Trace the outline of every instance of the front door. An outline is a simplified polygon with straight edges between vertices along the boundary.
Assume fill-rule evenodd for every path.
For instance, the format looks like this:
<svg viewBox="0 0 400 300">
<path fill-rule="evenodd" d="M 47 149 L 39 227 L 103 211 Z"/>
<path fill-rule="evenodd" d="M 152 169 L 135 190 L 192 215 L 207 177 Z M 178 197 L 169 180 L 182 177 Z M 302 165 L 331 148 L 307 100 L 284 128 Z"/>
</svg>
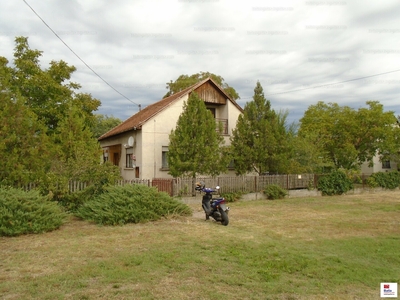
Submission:
<svg viewBox="0 0 400 300">
<path fill-rule="evenodd" d="M 117 166 L 119 165 L 119 154 L 118 152 L 114 152 L 113 157 L 113 164 Z"/>
</svg>

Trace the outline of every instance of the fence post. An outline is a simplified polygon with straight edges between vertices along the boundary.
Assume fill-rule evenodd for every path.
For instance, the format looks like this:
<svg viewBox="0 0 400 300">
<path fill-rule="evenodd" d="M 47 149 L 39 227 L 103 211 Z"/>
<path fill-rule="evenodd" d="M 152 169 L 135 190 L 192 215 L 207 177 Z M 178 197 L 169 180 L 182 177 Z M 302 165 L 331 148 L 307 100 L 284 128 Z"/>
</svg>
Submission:
<svg viewBox="0 0 400 300">
<path fill-rule="evenodd" d="M 289 174 L 287 174 L 286 187 L 287 190 L 289 190 Z"/>
<path fill-rule="evenodd" d="M 318 188 L 317 187 L 317 174 L 314 174 L 314 189 Z"/>
</svg>

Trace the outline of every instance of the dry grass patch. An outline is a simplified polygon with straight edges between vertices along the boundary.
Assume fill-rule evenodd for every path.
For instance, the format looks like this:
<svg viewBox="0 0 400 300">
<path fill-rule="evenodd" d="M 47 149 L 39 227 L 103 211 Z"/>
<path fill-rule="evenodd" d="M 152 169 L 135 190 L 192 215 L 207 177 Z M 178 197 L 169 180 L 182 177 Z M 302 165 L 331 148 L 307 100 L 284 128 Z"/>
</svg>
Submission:
<svg viewBox="0 0 400 300">
<path fill-rule="evenodd" d="M 28 235 L 10 238 L 0 238 L 0 299 L 238 299 L 376 299 L 379 294 L 379 283 L 385 281 L 400 281 L 400 259 L 397 252 L 400 247 L 400 191 L 372 194 L 332 197 L 285 199 L 286 200 L 237 202 L 231 204 L 230 224 L 226 227 L 212 221 L 205 222 L 200 203 L 191 206 L 194 211 L 193 217 L 176 217 L 149 223 L 110 227 L 96 225 L 73 218 L 59 230 L 38 235 Z"/>
</svg>

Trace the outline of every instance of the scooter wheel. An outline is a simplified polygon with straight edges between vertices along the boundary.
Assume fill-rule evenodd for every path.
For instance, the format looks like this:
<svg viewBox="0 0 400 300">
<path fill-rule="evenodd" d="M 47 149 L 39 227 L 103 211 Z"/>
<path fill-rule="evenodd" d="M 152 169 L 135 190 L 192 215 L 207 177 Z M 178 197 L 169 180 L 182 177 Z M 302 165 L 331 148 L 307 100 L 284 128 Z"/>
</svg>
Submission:
<svg viewBox="0 0 400 300">
<path fill-rule="evenodd" d="M 229 223 L 229 219 L 227 213 L 221 209 L 220 211 L 221 217 L 221 224 L 225 226 L 227 226 Z"/>
</svg>

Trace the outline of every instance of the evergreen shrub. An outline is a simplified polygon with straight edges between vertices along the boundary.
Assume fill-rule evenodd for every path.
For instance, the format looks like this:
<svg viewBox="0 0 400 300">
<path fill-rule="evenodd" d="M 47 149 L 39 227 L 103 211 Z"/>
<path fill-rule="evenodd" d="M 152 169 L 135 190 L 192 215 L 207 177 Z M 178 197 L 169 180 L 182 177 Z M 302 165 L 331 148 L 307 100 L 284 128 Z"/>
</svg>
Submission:
<svg viewBox="0 0 400 300">
<path fill-rule="evenodd" d="M 101 225 L 123 225 L 129 223 L 137 223 L 157 220 L 172 215 L 192 215 L 192 210 L 188 206 L 171 197 L 166 192 L 160 192 L 155 188 L 137 184 L 136 185 L 114 186 L 107 186 L 102 193 L 98 194 L 78 208 L 75 214 L 79 217 L 86 220 L 94 222 Z"/>
<path fill-rule="evenodd" d="M 234 202 L 239 200 L 244 193 L 245 192 L 230 192 L 228 193 L 221 193 L 221 197 L 224 197 L 227 202 Z"/>
<path fill-rule="evenodd" d="M 57 203 L 49 200 L 47 196 L 42 196 L 37 190 L 26 191 L 19 189 L 7 187 L 0 187 L 0 236 L 16 236 L 31 233 L 41 233 L 58 229 L 64 222 L 67 215 Z"/>
<path fill-rule="evenodd" d="M 347 192 L 353 188 L 353 182 L 343 171 L 339 170 L 334 170 L 327 175 L 319 179 L 317 187 L 322 193 L 322 195 L 340 195 Z"/>
<path fill-rule="evenodd" d="M 288 195 L 287 191 L 282 188 L 278 185 L 274 184 L 270 185 L 268 185 L 264 191 L 264 193 L 267 197 L 267 198 L 271 200 L 282 199 L 286 196 Z"/>
</svg>

